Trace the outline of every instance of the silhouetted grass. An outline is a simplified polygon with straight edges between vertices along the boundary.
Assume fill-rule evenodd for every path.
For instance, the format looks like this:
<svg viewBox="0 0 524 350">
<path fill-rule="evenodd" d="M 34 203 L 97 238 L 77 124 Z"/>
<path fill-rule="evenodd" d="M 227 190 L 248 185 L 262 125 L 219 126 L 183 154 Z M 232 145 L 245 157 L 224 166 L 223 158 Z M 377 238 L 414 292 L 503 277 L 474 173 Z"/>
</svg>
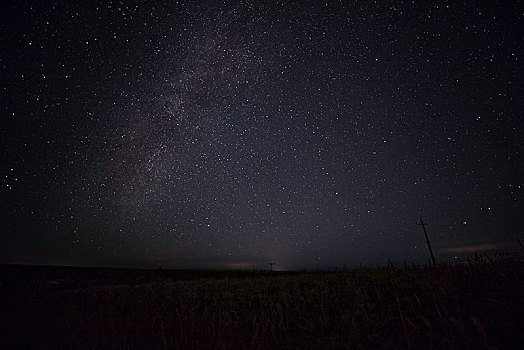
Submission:
<svg viewBox="0 0 524 350">
<path fill-rule="evenodd" d="M 74 269 L 57 279 L 48 274 L 44 280 L 26 272 L 26 279 L 20 271 L 15 279 L 8 271 L 10 267 L 2 267 L 1 303 L 2 311 L 1 348 L 98 349 L 316 349 L 400 348 L 434 349 L 445 348 L 479 349 L 486 348 L 524 348 L 524 263 L 508 259 L 503 261 L 471 261 L 466 265 L 452 266 L 369 269 L 337 272 L 270 273 L 258 272 L 183 272 L 126 270 L 106 272 L 113 277 L 74 277 Z"/>
</svg>

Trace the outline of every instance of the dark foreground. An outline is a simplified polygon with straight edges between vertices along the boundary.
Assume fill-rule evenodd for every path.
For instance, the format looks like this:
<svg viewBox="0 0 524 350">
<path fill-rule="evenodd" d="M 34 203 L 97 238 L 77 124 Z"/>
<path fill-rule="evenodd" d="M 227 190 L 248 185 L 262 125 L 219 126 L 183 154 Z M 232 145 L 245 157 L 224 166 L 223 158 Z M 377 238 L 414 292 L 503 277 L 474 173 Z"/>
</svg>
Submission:
<svg viewBox="0 0 524 350">
<path fill-rule="evenodd" d="M 55 349 L 345 349 L 368 348 L 464 349 L 507 348 L 524 349 L 524 263 L 515 261 L 479 263 L 467 266 L 428 268 L 391 268 L 338 272 L 292 273 L 185 271 L 162 271 L 11 266 L 0 266 L 0 349 L 36 348 Z"/>
</svg>

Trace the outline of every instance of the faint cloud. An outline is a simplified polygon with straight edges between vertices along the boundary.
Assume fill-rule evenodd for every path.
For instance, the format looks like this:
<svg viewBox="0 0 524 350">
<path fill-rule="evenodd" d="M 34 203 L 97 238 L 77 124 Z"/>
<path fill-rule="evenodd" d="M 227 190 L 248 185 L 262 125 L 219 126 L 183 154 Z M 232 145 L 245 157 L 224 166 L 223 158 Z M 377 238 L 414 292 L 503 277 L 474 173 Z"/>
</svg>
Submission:
<svg viewBox="0 0 524 350">
<path fill-rule="evenodd" d="M 502 250 L 507 250 L 516 248 L 517 243 L 512 241 L 504 240 L 495 241 L 472 244 L 453 247 L 449 247 L 441 249 L 443 252 L 453 254 L 459 254 L 481 252 L 487 251 Z"/>
</svg>

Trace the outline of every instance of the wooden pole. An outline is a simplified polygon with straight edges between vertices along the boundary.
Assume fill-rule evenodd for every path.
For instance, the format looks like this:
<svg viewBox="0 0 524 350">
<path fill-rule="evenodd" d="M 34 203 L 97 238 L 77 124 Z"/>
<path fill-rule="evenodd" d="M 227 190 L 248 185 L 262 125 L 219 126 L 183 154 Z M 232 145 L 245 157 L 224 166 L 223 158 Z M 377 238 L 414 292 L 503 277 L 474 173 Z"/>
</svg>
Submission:
<svg viewBox="0 0 524 350">
<path fill-rule="evenodd" d="M 516 240 L 520 247 L 524 250 L 524 247 L 520 240 L 520 239 L 517 238 Z"/>
<path fill-rule="evenodd" d="M 420 222 L 415 223 L 422 226 L 425 236 L 429 252 L 430 252 L 431 259 L 434 267 L 435 265 L 436 267 L 436 262 L 429 239 L 425 226 L 429 224 L 423 222 L 422 218 L 420 218 Z"/>
</svg>

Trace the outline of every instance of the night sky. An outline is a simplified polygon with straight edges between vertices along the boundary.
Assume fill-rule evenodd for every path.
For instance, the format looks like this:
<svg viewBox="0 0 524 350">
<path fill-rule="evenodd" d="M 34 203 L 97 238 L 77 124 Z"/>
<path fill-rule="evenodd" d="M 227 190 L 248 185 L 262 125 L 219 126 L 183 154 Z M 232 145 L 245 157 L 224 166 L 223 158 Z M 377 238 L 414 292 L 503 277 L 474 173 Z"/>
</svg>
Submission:
<svg viewBox="0 0 524 350">
<path fill-rule="evenodd" d="M 103 1 L 24 2 L 8 1 L 2 5 L 0 65 L 0 263 L 187 268 L 267 268 L 267 262 L 276 262 L 279 269 L 291 269 L 382 264 L 388 261 L 426 263 L 429 257 L 422 228 L 414 223 L 423 217 L 438 261 L 447 261 L 473 251 L 518 250 L 515 238 L 523 238 L 524 140 L 523 29 L 524 10 L 520 2 L 362 1 L 203 1 L 127 2 Z"/>
</svg>

